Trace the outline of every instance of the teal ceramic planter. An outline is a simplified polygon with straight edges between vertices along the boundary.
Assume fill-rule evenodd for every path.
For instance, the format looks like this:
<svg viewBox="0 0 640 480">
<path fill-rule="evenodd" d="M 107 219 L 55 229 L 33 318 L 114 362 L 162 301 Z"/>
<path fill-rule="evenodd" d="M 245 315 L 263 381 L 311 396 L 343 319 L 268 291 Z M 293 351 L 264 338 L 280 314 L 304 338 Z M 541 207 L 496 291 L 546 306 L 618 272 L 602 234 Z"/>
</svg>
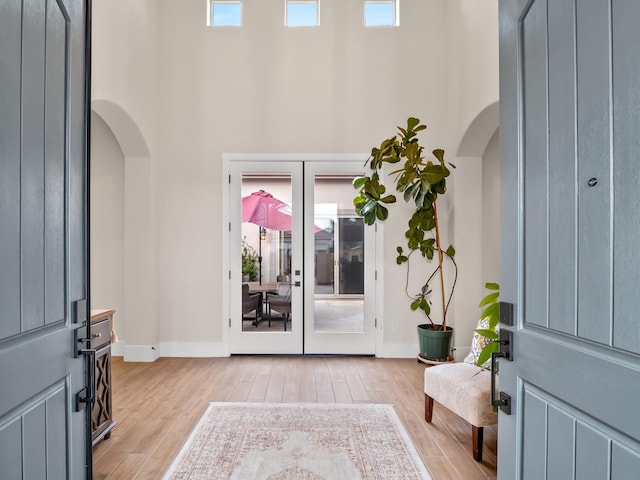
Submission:
<svg viewBox="0 0 640 480">
<path fill-rule="evenodd" d="M 442 331 L 442 325 L 420 324 L 418 328 L 420 347 L 420 355 L 426 359 L 436 361 L 448 361 L 450 356 L 451 346 L 451 342 L 453 331 L 452 327 L 447 327 L 446 331 Z"/>
</svg>

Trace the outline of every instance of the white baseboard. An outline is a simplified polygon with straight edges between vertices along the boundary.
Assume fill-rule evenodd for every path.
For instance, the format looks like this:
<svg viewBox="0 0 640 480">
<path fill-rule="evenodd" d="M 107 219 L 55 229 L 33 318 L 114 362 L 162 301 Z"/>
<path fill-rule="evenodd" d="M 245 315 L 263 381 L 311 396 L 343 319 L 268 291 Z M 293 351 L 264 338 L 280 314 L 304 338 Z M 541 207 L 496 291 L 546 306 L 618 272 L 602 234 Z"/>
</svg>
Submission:
<svg viewBox="0 0 640 480">
<path fill-rule="evenodd" d="M 419 352 L 419 348 L 417 342 L 413 342 L 405 344 L 385 343 L 384 342 L 383 347 L 382 355 L 377 355 L 378 357 L 385 358 L 415 358 Z"/>
<path fill-rule="evenodd" d="M 411 343 L 409 344 L 383 344 L 383 354 L 376 356 L 383 358 L 416 358 L 420 350 L 418 343 Z M 462 361 L 466 357 L 470 350 L 470 346 L 464 346 L 460 347 L 454 347 L 453 355 L 456 362 Z"/>
<path fill-rule="evenodd" d="M 125 344 L 123 350 L 124 362 L 153 362 L 159 358 L 159 345 L 129 345 Z"/>
<path fill-rule="evenodd" d="M 228 348 L 223 342 L 161 342 L 159 346 L 160 357 L 229 357 L 229 352 Z"/>
<path fill-rule="evenodd" d="M 119 342 L 115 342 L 111 343 L 111 355 L 114 356 L 124 356 L 124 349 L 126 342 L 122 341 L 117 341 Z"/>
</svg>

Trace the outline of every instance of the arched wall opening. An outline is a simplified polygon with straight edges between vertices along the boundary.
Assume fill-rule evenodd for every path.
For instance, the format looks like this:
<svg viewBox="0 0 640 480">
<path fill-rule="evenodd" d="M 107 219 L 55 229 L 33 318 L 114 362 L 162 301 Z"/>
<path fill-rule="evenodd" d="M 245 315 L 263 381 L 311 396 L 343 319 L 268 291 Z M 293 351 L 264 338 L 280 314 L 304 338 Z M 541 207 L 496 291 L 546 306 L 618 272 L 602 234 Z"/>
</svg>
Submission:
<svg viewBox="0 0 640 480">
<path fill-rule="evenodd" d="M 113 355 L 123 355 L 126 361 L 154 361 L 158 355 L 158 325 L 156 311 L 156 294 L 155 221 L 153 203 L 152 161 L 147 142 L 135 120 L 119 104 L 106 100 L 93 100 L 92 105 L 91 156 L 91 255 L 92 285 L 91 290 L 92 308 L 115 308 L 114 324 L 120 340 L 112 349 Z"/>
<path fill-rule="evenodd" d="M 481 312 L 477 305 L 484 295 L 484 284 L 489 281 L 499 282 L 500 264 L 501 186 L 501 163 L 499 147 L 499 103 L 496 101 L 483 109 L 470 123 L 463 135 L 457 150 L 454 192 L 454 241 L 459 272 L 458 283 L 454 298 L 456 360 L 462 360 L 469 352 L 474 331 Z"/>
<path fill-rule="evenodd" d="M 122 335 L 125 315 L 124 308 L 124 172 L 125 158 L 116 136 L 100 115 L 91 111 L 90 160 L 90 220 L 91 309 L 113 309 L 117 311 L 114 317 L 114 330 Z"/>
</svg>

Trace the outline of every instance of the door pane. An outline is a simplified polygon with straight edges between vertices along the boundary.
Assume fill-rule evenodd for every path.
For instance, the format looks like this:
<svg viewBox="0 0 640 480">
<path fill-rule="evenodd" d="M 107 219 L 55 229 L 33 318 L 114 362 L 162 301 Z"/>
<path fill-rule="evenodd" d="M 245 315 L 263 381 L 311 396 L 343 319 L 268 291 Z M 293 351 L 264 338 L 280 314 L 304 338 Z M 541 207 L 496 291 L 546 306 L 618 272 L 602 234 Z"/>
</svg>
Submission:
<svg viewBox="0 0 640 480">
<path fill-rule="evenodd" d="M 241 229 L 242 277 L 242 330 L 246 332 L 291 332 L 291 219 L 292 183 L 291 175 L 287 173 L 268 174 L 251 172 L 242 174 L 242 225 Z"/>
<path fill-rule="evenodd" d="M 364 230 L 362 221 L 355 213 L 352 200 L 354 195 L 352 183 L 354 175 L 323 174 L 315 175 L 314 194 L 314 270 L 315 274 L 314 295 L 314 332 L 364 332 Z"/>
</svg>

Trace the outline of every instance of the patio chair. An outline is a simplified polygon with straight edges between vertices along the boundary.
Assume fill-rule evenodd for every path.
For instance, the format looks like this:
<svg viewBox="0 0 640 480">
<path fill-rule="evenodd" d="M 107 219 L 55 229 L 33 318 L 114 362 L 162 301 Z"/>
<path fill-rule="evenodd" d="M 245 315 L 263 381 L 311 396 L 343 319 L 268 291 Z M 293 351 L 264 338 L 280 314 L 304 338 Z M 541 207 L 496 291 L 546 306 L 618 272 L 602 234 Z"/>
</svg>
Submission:
<svg viewBox="0 0 640 480">
<path fill-rule="evenodd" d="M 262 307 L 262 294 L 258 293 L 252 294 L 249 293 L 249 285 L 243 282 L 242 287 L 242 320 L 253 320 L 253 323 L 256 327 L 261 319 Z M 247 317 L 247 315 L 254 311 L 255 317 Z"/>
<path fill-rule="evenodd" d="M 270 293 L 267 294 L 267 299 L 269 312 L 268 316 L 269 322 L 269 326 L 271 326 L 272 315 L 272 311 L 280 313 L 284 324 L 284 330 L 287 331 L 287 323 L 290 319 L 291 311 L 291 285 L 287 283 L 278 284 L 278 290 L 276 294 Z"/>
</svg>

